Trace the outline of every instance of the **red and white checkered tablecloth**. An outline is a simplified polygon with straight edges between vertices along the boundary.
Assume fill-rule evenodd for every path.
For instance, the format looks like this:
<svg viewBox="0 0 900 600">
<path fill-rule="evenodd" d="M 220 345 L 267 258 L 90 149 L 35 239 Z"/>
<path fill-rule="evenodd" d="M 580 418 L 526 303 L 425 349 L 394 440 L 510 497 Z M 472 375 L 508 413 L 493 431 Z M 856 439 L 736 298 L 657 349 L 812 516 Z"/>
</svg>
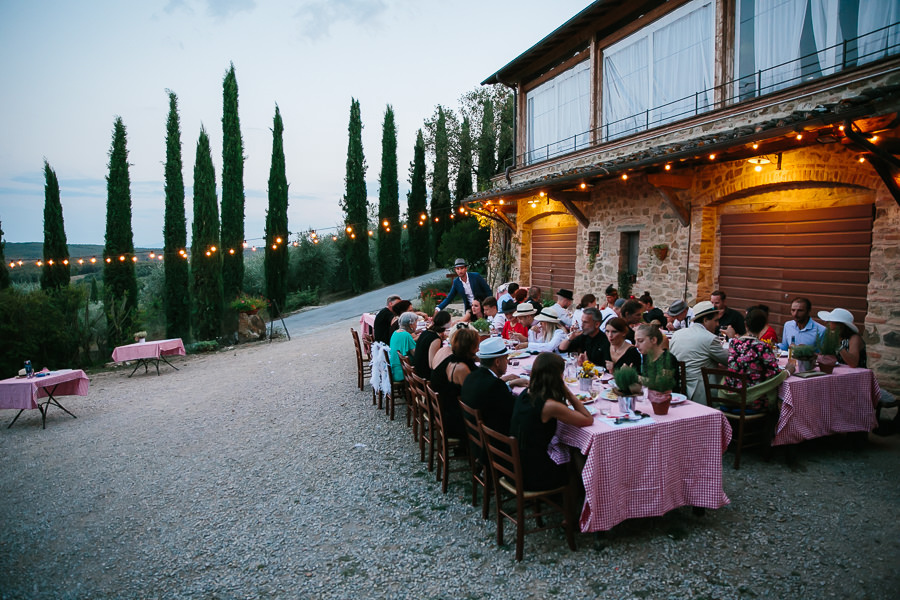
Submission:
<svg viewBox="0 0 900 600">
<path fill-rule="evenodd" d="M 872 370 L 837 366 L 832 374 L 808 378 L 788 377 L 779 389 L 779 396 L 783 401 L 774 439 L 773 445 L 794 444 L 806 440 L 833 434 L 873 430 L 877 426 L 875 408 L 882 392 Z"/>
<path fill-rule="evenodd" d="M 360 318 L 360 325 L 361 335 L 373 334 L 374 330 L 374 323 L 376 315 L 375 313 L 363 313 Z"/>
<path fill-rule="evenodd" d="M 654 422 L 646 425 L 616 428 L 603 422 L 598 414 L 592 427 L 580 428 L 560 423 L 556 434 L 562 443 L 578 448 L 587 458 L 582 474 L 586 496 L 580 520 L 581 531 L 607 531 L 625 519 L 658 516 L 681 506 L 720 508 L 730 502 L 722 487 L 722 457 L 732 437 L 731 427 L 721 412 L 702 405 L 688 401 L 671 407 L 667 416 L 651 415 Z M 648 401 L 641 401 L 637 409 L 652 414 L 652 408 Z M 611 402 L 597 400 L 598 405 L 616 406 Z"/>
</svg>

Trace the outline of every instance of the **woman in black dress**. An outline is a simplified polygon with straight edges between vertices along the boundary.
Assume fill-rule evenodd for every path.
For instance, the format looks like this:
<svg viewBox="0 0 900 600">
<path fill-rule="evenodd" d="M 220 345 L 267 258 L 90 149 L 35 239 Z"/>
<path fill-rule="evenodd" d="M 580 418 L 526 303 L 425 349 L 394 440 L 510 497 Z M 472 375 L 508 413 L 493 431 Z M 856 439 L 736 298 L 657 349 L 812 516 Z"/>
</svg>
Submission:
<svg viewBox="0 0 900 600">
<path fill-rule="evenodd" d="M 451 317 L 450 313 L 446 311 L 439 311 L 434 317 L 431 326 L 418 337 L 415 354 L 412 360 L 412 364 L 416 374 L 426 380 L 431 378 L 433 359 L 438 350 L 442 346 Z"/>
<path fill-rule="evenodd" d="M 534 363 L 528 390 L 520 395 L 516 400 L 511 421 L 510 435 L 518 440 L 525 488 L 530 491 L 553 489 L 567 484 L 567 469 L 565 465 L 557 465 L 548 455 L 548 445 L 556 432 L 558 420 L 581 428 L 593 424 L 593 417 L 565 385 L 563 378 L 565 360 L 557 354 L 546 352 L 538 355 Z M 574 407 L 574 411 L 568 408 L 566 400 Z"/>
<path fill-rule="evenodd" d="M 625 365 L 631 366 L 635 368 L 640 368 L 641 362 L 641 356 L 638 351 L 626 338 L 629 328 L 625 320 L 621 318 L 615 318 L 608 321 L 606 325 L 606 334 L 610 344 L 610 354 L 611 360 L 608 360 L 606 364 L 607 371 L 611 373 Z"/>
<path fill-rule="evenodd" d="M 459 401 L 462 384 L 467 376 L 478 367 L 475 362 L 476 354 L 480 340 L 478 332 L 474 329 L 466 327 L 455 332 L 451 341 L 451 347 L 452 353 L 436 366 L 432 372 L 430 386 L 437 393 L 444 422 L 446 437 L 462 438 L 466 433 Z"/>
</svg>

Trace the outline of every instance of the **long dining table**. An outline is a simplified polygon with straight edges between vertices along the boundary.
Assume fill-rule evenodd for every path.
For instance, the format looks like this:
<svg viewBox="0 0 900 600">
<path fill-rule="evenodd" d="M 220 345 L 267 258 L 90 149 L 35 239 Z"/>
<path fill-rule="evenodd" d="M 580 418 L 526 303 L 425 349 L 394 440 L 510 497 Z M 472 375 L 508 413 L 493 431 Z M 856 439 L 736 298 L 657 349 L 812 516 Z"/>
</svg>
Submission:
<svg viewBox="0 0 900 600">
<path fill-rule="evenodd" d="M 618 403 L 606 399 L 610 387 L 607 382 L 593 404 L 594 424 L 581 428 L 559 422 L 556 437 L 548 449 L 552 459 L 559 464 L 569 461 L 571 449 L 578 449 L 586 458 L 581 475 L 585 491 L 585 499 L 579 521 L 581 532 L 607 531 L 626 519 L 659 516 L 681 506 L 716 509 L 731 503 L 722 486 L 722 457 L 732 438 L 731 426 L 720 411 L 687 400 L 671 406 L 667 415 L 654 415 L 649 400 L 639 400 L 635 408 L 649 416 L 635 422 L 617 423 Z M 510 372 L 519 373 L 529 367 L 534 357 L 519 359 L 517 365 L 510 367 Z"/>
</svg>

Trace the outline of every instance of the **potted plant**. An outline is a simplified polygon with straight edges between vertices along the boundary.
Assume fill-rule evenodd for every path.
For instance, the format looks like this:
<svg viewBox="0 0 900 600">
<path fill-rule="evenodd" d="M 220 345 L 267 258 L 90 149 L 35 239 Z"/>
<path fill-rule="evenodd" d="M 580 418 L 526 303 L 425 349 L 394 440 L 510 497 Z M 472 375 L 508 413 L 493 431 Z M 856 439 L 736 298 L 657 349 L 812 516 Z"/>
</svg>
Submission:
<svg viewBox="0 0 900 600">
<path fill-rule="evenodd" d="M 641 393 L 642 389 L 637 370 L 629 366 L 625 366 L 614 371 L 614 376 L 615 386 L 612 391 L 619 397 L 619 410 L 624 413 L 629 413 L 633 412 L 634 406 L 634 397 Z"/>
<path fill-rule="evenodd" d="M 797 363 L 796 373 L 801 373 L 812 370 L 814 368 L 815 358 L 817 353 L 815 347 L 811 345 L 795 345 L 791 351 L 791 356 Z"/>
<path fill-rule="evenodd" d="M 146 341 L 147 332 L 143 330 L 134 333 L 134 338 L 135 342 L 141 343 L 145 343 Z"/>
<path fill-rule="evenodd" d="M 258 296 L 251 296 L 243 293 L 234 300 L 229 305 L 231 309 L 250 315 L 254 315 L 262 308 L 267 307 L 267 301 L 265 298 Z"/>
<path fill-rule="evenodd" d="M 819 344 L 820 353 L 816 359 L 816 362 L 821 372 L 828 374 L 832 373 L 837 363 L 837 354 L 840 347 L 840 338 L 837 331 L 826 330 L 821 337 L 820 335 Z"/>
<path fill-rule="evenodd" d="M 585 392 L 590 392 L 592 381 L 594 377 L 598 374 L 598 370 L 594 364 L 589 361 L 585 360 L 582 364 L 577 374 L 577 377 L 579 385 L 579 390 Z"/>
<path fill-rule="evenodd" d="M 675 385 L 675 378 L 670 370 L 662 368 L 656 368 L 644 379 L 648 388 L 648 398 L 651 403 L 654 414 L 661 415 L 667 414 L 672 398 L 671 392 Z"/>
<path fill-rule="evenodd" d="M 666 259 L 668 252 L 669 248 L 668 244 L 662 243 L 664 244 L 657 244 L 651 247 L 651 250 L 658 260 L 663 261 Z"/>
<path fill-rule="evenodd" d="M 483 318 L 480 318 L 472 323 L 472 327 L 477 331 L 481 337 L 486 337 L 490 335 L 490 324 L 488 320 Z"/>
</svg>

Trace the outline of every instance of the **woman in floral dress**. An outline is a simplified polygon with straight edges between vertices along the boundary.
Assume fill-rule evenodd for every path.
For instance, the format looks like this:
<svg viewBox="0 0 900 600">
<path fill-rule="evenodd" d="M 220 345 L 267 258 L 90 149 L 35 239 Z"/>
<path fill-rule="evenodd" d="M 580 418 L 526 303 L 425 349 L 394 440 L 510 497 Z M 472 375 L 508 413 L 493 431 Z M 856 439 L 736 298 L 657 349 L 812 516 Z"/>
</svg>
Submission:
<svg viewBox="0 0 900 600">
<path fill-rule="evenodd" d="M 781 371 L 774 348 L 766 342 L 759 339 L 760 335 L 767 330 L 767 313 L 757 308 L 750 311 L 746 318 L 747 334 L 731 340 L 729 352 L 728 369 L 746 375 L 749 385 L 752 386 L 777 376 Z M 755 410 L 763 409 L 766 397 L 762 396 L 755 400 L 747 407 Z M 740 387 L 740 380 L 732 377 L 726 377 L 726 384 L 732 387 Z"/>
</svg>

